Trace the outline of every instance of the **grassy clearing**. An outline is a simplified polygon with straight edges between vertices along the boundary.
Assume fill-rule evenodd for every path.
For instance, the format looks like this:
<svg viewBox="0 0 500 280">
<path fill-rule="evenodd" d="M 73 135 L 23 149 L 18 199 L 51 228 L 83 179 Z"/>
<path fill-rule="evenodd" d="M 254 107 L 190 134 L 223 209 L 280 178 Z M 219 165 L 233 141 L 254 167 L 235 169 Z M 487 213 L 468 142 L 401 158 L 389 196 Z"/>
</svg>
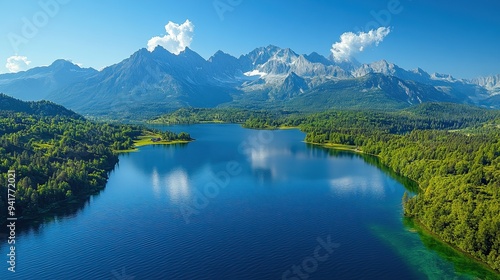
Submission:
<svg viewBox="0 0 500 280">
<path fill-rule="evenodd" d="M 287 126 L 283 125 L 283 126 L 278 127 L 278 129 L 283 130 L 299 129 L 299 127 L 293 126 Z"/>
<path fill-rule="evenodd" d="M 33 143 L 33 145 L 35 148 L 42 149 L 49 149 L 53 148 L 53 145 L 52 144 L 42 143 Z"/>
<path fill-rule="evenodd" d="M 123 153 L 134 152 L 139 150 L 138 148 L 140 147 L 152 145 L 162 145 L 183 144 L 188 143 L 191 141 L 180 140 L 166 141 L 162 140 L 158 141 L 154 141 L 151 139 L 160 139 L 162 135 L 151 133 L 147 133 L 146 135 L 142 135 L 133 141 L 134 145 L 134 149 L 122 150 L 116 150 L 113 152 L 119 153 Z"/>
<path fill-rule="evenodd" d="M 359 147 L 352 145 L 337 144 L 331 143 L 322 144 L 314 143 L 309 143 L 312 144 L 319 145 L 328 148 L 332 148 L 332 149 L 348 151 L 359 153 L 363 153 L 363 151 L 359 149 Z"/>
</svg>

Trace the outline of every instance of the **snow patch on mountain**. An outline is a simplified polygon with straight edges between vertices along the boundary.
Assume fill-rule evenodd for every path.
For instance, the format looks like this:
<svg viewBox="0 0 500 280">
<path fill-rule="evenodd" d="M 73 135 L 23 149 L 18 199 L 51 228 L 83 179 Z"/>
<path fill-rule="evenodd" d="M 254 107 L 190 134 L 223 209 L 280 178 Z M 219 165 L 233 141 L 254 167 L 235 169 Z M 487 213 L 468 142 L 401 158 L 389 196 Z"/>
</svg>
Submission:
<svg viewBox="0 0 500 280">
<path fill-rule="evenodd" d="M 256 70 L 249 71 L 244 73 L 245 76 L 249 77 L 253 77 L 257 76 L 262 78 L 263 77 L 267 75 L 269 73 L 261 72 L 260 70 L 254 69 Z"/>
<path fill-rule="evenodd" d="M 491 96 L 500 94 L 500 74 L 495 75 L 476 78 L 469 81 L 471 83 L 483 87 L 488 90 Z"/>
</svg>

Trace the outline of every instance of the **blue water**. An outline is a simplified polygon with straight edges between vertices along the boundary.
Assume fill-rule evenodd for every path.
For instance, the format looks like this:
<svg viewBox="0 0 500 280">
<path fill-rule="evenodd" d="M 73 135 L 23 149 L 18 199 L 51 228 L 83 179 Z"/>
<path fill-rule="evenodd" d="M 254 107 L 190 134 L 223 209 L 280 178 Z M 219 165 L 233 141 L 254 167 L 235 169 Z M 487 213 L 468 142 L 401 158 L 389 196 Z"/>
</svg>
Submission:
<svg viewBox="0 0 500 280">
<path fill-rule="evenodd" d="M 197 140 L 186 145 L 142 147 L 140 151 L 121 155 L 119 164 L 112 173 L 104 191 L 72 210 L 35 226 L 27 225 L 17 232 L 16 273 L 8 272 L 6 261 L 0 271 L 0 279 L 291 279 L 472 279 L 471 275 L 462 274 L 458 266 L 425 246 L 418 235 L 403 224 L 401 213 L 401 198 L 406 188 L 392 176 L 360 156 L 345 153 L 333 154 L 325 149 L 309 146 L 302 142 L 304 134 L 298 130 L 266 131 L 244 129 L 237 125 L 195 125 L 170 127 L 176 131 L 188 131 Z M 9 248 L 2 243 L 1 255 L 6 256 Z"/>
</svg>

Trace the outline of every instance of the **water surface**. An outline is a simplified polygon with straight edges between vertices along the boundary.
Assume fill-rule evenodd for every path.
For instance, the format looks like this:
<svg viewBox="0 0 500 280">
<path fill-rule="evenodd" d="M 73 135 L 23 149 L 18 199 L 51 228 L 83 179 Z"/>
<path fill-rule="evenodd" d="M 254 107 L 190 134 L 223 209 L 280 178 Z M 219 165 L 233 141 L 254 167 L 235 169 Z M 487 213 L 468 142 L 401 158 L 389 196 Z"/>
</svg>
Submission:
<svg viewBox="0 0 500 280">
<path fill-rule="evenodd" d="M 430 249 L 417 233 L 404 223 L 401 214 L 401 199 L 405 189 L 403 180 L 378 167 L 374 160 L 347 153 L 337 153 L 303 144 L 304 134 L 297 130 L 271 131 L 248 130 L 236 125 L 171 126 L 172 130 L 189 132 L 197 140 L 186 145 L 142 147 L 139 152 L 121 155 L 119 164 L 112 173 L 105 190 L 71 212 L 29 229 L 19 230 L 17 237 L 17 273 L 7 272 L 7 264 L 0 272 L 0 279 L 372 279 L 462 279 L 485 278 L 488 274 L 475 265 L 466 266 L 446 257 L 451 254 Z M 1 252 L 4 257 L 8 249 L 2 243 Z"/>
</svg>

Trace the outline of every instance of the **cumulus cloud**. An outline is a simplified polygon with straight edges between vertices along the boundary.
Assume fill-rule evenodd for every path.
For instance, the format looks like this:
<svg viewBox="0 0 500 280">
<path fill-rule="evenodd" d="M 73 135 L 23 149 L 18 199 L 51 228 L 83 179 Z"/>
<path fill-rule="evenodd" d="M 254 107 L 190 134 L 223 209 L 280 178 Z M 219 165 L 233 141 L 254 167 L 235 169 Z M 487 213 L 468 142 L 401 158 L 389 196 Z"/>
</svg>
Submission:
<svg viewBox="0 0 500 280">
<path fill-rule="evenodd" d="M 7 68 L 9 72 L 13 73 L 21 71 L 27 70 L 30 63 L 31 63 L 26 56 L 20 56 L 16 55 L 8 58 L 7 59 L 5 67 Z"/>
<path fill-rule="evenodd" d="M 191 44 L 194 32 L 194 26 L 192 22 L 187 19 L 183 24 L 179 24 L 169 21 L 165 27 L 166 35 L 161 37 L 160 36 L 156 36 L 150 39 L 147 44 L 147 48 L 151 53 L 157 46 L 161 46 L 172 53 L 178 54 Z"/>
<path fill-rule="evenodd" d="M 340 42 L 333 43 L 331 51 L 336 62 L 340 62 L 347 61 L 354 55 L 359 52 L 363 52 L 366 47 L 373 45 L 378 46 L 390 32 L 391 31 L 389 27 L 380 27 L 377 29 L 371 30 L 367 32 L 360 32 L 356 34 L 351 32 L 343 33 L 340 37 Z"/>
</svg>

